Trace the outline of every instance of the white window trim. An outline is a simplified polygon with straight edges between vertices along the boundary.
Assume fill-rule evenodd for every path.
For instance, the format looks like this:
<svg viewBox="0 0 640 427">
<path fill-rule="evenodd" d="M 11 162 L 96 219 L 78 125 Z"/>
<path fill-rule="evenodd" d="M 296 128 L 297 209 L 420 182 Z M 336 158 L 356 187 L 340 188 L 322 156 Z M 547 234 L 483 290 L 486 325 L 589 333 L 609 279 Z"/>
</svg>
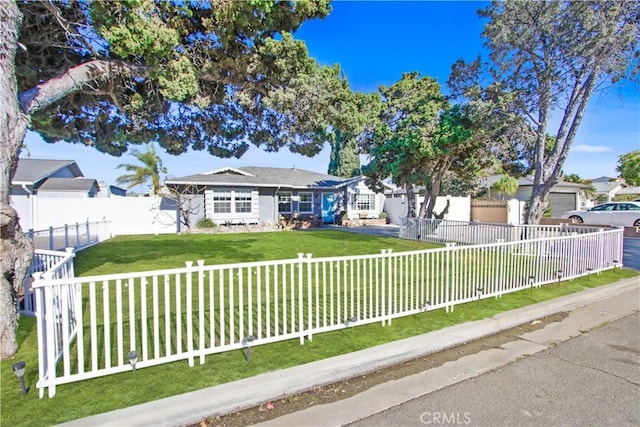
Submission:
<svg viewBox="0 0 640 427">
<path fill-rule="evenodd" d="M 299 192 L 298 195 L 298 204 L 299 212 L 302 213 L 306 214 L 313 213 L 314 211 L 314 193 L 312 192 Z M 303 203 L 307 203 L 311 205 L 309 210 L 302 210 L 301 206 Z M 310 197 L 310 199 L 308 202 L 303 202 L 302 199 L 302 195 L 307 195 L 307 193 Z"/>
<path fill-rule="evenodd" d="M 278 212 L 280 214 L 289 214 L 293 213 L 293 197 L 292 192 L 288 191 L 283 191 L 285 192 L 280 192 L 276 193 L 277 198 Z M 285 196 L 283 195 L 288 195 L 289 199 L 288 202 L 289 206 L 289 210 L 287 211 L 281 211 L 280 208 L 281 203 L 280 198 L 280 196 Z"/>
</svg>

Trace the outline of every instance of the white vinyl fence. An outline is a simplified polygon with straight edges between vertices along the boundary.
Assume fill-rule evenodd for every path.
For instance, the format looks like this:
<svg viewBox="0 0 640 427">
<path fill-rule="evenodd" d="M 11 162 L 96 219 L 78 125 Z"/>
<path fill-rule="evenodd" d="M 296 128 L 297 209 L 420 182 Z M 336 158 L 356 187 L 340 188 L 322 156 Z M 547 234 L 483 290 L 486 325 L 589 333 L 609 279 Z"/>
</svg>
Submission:
<svg viewBox="0 0 640 427">
<path fill-rule="evenodd" d="M 376 322 L 388 325 L 394 318 L 441 308 L 452 310 L 454 305 L 598 272 L 622 265 L 622 230 L 579 229 L 576 233 L 525 240 L 465 246 L 448 245 L 444 248 L 397 253 L 384 249 L 381 254 L 313 259 L 312 254 L 302 254 L 296 259 L 224 265 L 206 265 L 201 261 L 179 269 L 89 277 L 54 279 L 44 276 L 32 285 L 43 311 L 37 310 L 40 366 L 40 379 L 37 384 L 42 398 L 46 387 L 51 398 L 58 385 L 132 370 L 126 355 L 134 349 L 139 355 L 137 369 L 180 360 L 204 363 L 206 355 L 295 338 L 302 344 L 318 333 Z M 61 358 L 63 366 L 55 368 Z"/>
<path fill-rule="evenodd" d="M 79 250 L 108 239 L 111 237 L 111 226 L 110 221 L 103 221 L 91 222 L 88 221 L 59 227 L 51 227 L 41 230 L 27 230 L 26 235 L 32 242 L 34 249 L 41 250 L 59 251 L 70 247 Z"/>
<path fill-rule="evenodd" d="M 35 295 L 31 286 L 32 282 L 38 279 L 43 275 L 51 279 L 68 278 L 74 276 L 73 261 L 74 254 L 72 248 L 68 248 L 65 252 L 44 250 L 35 250 L 33 258 L 29 269 L 25 278 L 22 298 L 18 303 L 18 311 L 23 315 L 34 316 L 36 311 L 36 306 Z"/>
</svg>

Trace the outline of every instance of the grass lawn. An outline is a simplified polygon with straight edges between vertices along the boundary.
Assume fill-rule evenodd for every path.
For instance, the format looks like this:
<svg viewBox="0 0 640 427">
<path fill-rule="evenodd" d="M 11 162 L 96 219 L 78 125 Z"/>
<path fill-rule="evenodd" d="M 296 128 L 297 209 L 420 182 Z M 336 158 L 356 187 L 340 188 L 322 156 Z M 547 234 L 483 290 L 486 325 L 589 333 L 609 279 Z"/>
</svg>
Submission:
<svg viewBox="0 0 640 427">
<path fill-rule="evenodd" d="M 136 377 L 127 373 L 58 386 L 54 399 L 38 399 L 37 383 L 37 339 L 34 319 L 21 318 L 18 334 L 20 347 L 15 359 L 27 362 L 26 384 L 30 389 L 28 396 L 21 396 L 18 382 L 11 370 L 12 361 L 2 361 L 0 376 L 2 387 L 0 394 L 1 424 L 6 425 L 49 425 L 170 396 L 313 361 L 432 331 L 455 324 L 484 318 L 498 313 L 637 275 L 633 271 L 618 269 L 576 280 L 560 283 L 457 306 L 452 314 L 437 310 L 394 320 L 391 326 L 382 328 L 378 323 L 315 335 L 313 341 L 301 346 L 297 339 L 254 347 L 251 363 L 246 363 L 241 350 L 207 356 L 206 363 L 192 368 L 184 361 L 138 370 Z M 314 231 L 221 235 L 121 236 L 79 253 L 75 261 L 77 275 L 91 275 L 181 267 L 186 260 L 204 259 L 207 264 L 218 264 L 273 259 L 295 258 L 298 252 L 312 253 L 314 257 L 374 253 L 390 247 L 395 252 L 423 249 L 431 246 L 425 243 L 333 231 Z"/>
</svg>

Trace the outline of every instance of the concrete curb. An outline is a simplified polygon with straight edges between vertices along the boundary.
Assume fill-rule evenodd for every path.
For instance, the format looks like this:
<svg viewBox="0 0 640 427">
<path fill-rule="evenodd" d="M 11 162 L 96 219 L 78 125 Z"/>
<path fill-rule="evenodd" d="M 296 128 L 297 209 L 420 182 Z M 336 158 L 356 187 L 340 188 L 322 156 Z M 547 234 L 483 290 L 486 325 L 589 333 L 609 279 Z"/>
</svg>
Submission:
<svg viewBox="0 0 640 427">
<path fill-rule="evenodd" d="M 249 378 L 102 414 L 77 420 L 64 424 L 69 426 L 128 425 L 183 425 L 195 423 L 206 417 L 226 414 L 274 400 L 319 386 L 336 382 L 475 340 L 555 313 L 569 311 L 610 298 L 640 287 L 640 278 L 631 278 L 613 284 L 591 289 L 496 315 L 490 318 L 449 327 L 426 334 L 299 366 L 262 374 Z"/>
</svg>

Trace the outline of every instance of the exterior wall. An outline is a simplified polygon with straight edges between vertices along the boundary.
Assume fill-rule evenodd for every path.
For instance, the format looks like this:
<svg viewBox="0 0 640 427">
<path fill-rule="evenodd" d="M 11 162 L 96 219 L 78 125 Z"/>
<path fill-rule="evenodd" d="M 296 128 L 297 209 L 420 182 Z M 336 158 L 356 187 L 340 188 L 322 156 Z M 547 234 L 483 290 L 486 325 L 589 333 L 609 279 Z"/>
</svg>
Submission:
<svg viewBox="0 0 640 427">
<path fill-rule="evenodd" d="M 258 189 L 253 189 L 229 187 L 212 188 L 205 190 L 205 213 L 206 217 L 211 219 L 218 224 L 254 224 L 260 222 L 260 203 Z M 229 191 L 232 193 L 231 212 L 219 213 L 214 212 L 214 195 L 215 191 Z M 236 202 L 235 199 L 236 192 L 246 192 L 248 189 L 251 193 L 251 212 L 234 212 Z"/>
<path fill-rule="evenodd" d="M 294 215 L 307 217 L 310 216 L 322 217 L 322 193 L 332 193 L 336 194 L 336 199 L 340 198 L 340 193 L 332 190 L 302 189 L 304 190 L 296 189 L 297 190 L 283 188 L 274 194 L 274 208 L 279 210 L 277 194 L 290 193 L 292 199 L 290 212 L 278 212 L 278 218 L 280 215 L 289 216 Z M 311 210 L 307 210 L 303 211 L 301 205 L 302 202 L 301 197 L 302 193 L 306 194 L 311 193 Z"/>
<path fill-rule="evenodd" d="M 448 212 L 444 215 L 444 219 L 459 221 L 471 221 L 471 204 L 470 197 L 457 197 L 439 196 L 436 200 L 434 211 L 440 213 L 445 209 L 448 198 L 449 200 L 449 207 Z M 391 224 L 401 224 L 400 218 L 407 216 L 407 208 L 406 197 L 395 197 L 393 198 L 386 198 L 384 205 L 384 210 L 387 214 Z M 421 196 L 416 195 L 416 207 L 423 201 Z"/>
<path fill-rule="evenodd" d="M 275 198 L 275 189 L 262 189 L 259 193 L 259 223 L 278 223 L 279 216 L 277 212 L 277 201 Z"/>
<path fill-rule="evenodd" d="M 364 180 L 360 180 L 356 182 L 349 184 L 346 191 L 346 215 L 348 219 L 367 218 L 378 218 L 384 209 L 385 199 L 385 195 L 382 193 L 375 193 L 365 185 Z M 359 209 L 357 206 L 353 207 L 353 199 L 364 195 L 369 197 L 373 197 L 374 205 L 369 209 Z"/>
<path fill-rule="evenodd" d="M 84 191 L 38 191 L 37 194 L 38 197 L 47 198 L 80 198 L 95 197 L 95 190 L 89 193 Z"/>
<path fill-rule="evenodd" d="M 32 208 L 31 197 L 26 194 L 20 195 L 10 195 L 10 205 L 15 209 L 19 216 L 19 221 L 21 226 L 24 230 L 28 230 L 33 222 L 33 212 Z M 29 227 L 25 227 L 26 224 Z"/>
<path fill-rule="evenodd" d="M 19 185 L 11 185 L 10 188 L 10 195 L 13 196 L 26 196 L 30 194 L 29 192 L 25 191 L 23 187 Z"/>
<path fill-rule="evenodd" d="M 65 167 L 48 176 L 48 178 L 76 178 L 77 176 L 69 167 Z"/>
</svg>

